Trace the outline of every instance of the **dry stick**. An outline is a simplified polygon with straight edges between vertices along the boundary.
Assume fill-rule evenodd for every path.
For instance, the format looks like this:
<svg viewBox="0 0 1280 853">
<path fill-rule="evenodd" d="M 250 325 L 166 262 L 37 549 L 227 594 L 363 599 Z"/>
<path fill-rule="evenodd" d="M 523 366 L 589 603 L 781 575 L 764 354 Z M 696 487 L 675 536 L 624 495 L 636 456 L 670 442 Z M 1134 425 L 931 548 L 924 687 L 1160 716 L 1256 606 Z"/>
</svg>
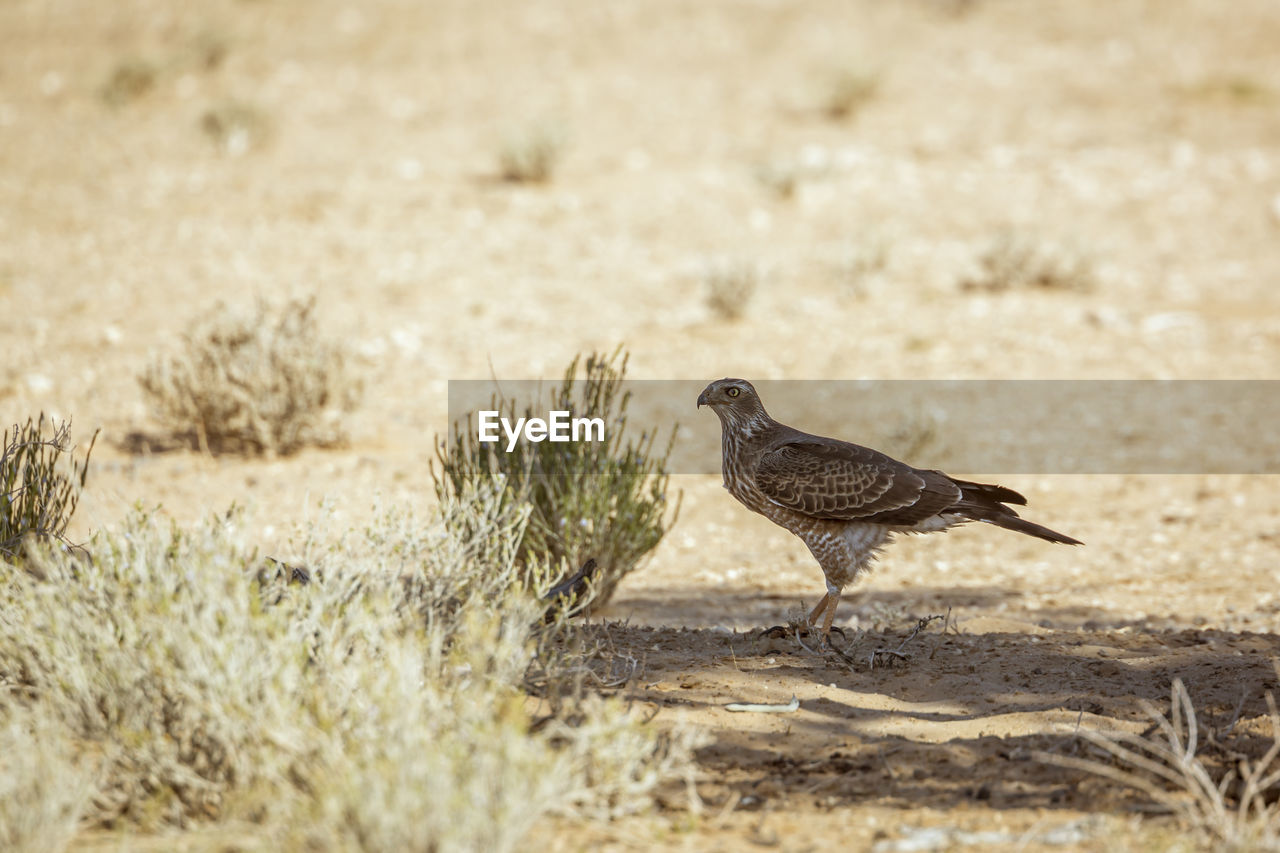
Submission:
<svg viewBox="0 0 1280 853">
<path fill-rule="evenodd" d="M 902 651 L 920 632 L 930 624 L 943 616 L 934 614 L 921 618 L 908 636 L 900 644 L 896 650 L 880 649 L 872 651 L 869 661 L 869 668 L 874 669 L 876 655 L 892 656 L 905 661 L 910 658 Z"/>
<path fill-rule="evenodd" d="M 940 645 L 945 640 L 951 617 L 952 608 L 949 606 L 944 618 L 944 625 L 937 639 L 931 649 L 928 659 L 933 660 Z"/>
</svg>

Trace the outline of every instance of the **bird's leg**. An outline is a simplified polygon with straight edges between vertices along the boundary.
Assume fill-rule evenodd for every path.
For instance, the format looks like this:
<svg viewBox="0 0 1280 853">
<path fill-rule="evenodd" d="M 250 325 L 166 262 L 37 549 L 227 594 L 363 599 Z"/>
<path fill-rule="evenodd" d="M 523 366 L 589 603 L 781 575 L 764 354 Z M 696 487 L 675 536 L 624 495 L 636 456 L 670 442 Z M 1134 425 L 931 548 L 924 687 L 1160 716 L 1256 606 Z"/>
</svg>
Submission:
<svg viewBox="0 0 1280 853">
<path fill-rule="evenodd" d="M 759 636 L 777 639 L 792 636 L 797 636 L 806 630 L 804 626 L 811 628 L 815 625 L 819 616 L 827 606 L 830 597 L 828 593 L 819 601 L 817 605 L 807 616 L 803 626 L 796 623 L 792 623 L 786 626 L 776 626 L 764 629 Z"/>
<path fill-rule="evenodd" d="M 836 607 L 841 595 L 840 590 L 828 583 L 828 591 L 806 617 L 804 625 L 777 626 L 763 630 L 759 636 L 777 639 L 789 636 L 799 636 L 817 627 L 820 615 L 822 617 L 820 638 L 821 644 L 825 644 L 831 631 L 834 630 L 844 637 L 844 631 L 838 627 L 832 628 Z"/>
<path fill-rule="evenodd" d="M 826 609 L 831 598 L 829 591 L 818 603 L 814 609 L 808 615 L 806 621 L 811 626 L 816 624 L 818 618 Z"/>
<path fill-rule="evenodd" d="M 822 616 L 820 639 L 823 645 L 827 644 L 841 596 L 841 590 L 829 581 L 827 587 L 828 591 L 807 617 L 807 622 L 811 628 L 817 625 L 818 617 Z M 835 629 L 843 639 L 845 635 L 843 630 L 837 627 Z"/>
<path fill-rule="evenodd" d="M 841 591 L 838 589 L 832 589 L 824 599 L 828 602 L 825 614 L 823 618 L 821 632 L 821 643 L 825 645 L 829 644 L 829 635 L 833 629 L 832 626 L 841 596 Z M 839 632 L 842 638 L 845 636 L 843 630 L 837 627 L 835 630 Z"/>
</svg>

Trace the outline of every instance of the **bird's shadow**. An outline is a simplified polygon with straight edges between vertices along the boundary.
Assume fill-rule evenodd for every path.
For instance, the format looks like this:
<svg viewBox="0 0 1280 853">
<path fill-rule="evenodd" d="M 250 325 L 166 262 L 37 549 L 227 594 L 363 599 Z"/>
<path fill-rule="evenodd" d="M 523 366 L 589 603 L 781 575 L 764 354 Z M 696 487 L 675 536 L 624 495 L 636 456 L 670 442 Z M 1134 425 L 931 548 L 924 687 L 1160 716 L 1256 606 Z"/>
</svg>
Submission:
<svg viewBox="0 0 1280 853">
<path fill-rule="evenodd" d="M 1144 705 L 1169 712 L 1171 682 L 1180 679 L 1195 702 L 1202 747 L 1200 759 L 1216 781 L 1242 756 L 1260 757 L 1272 744 L 1265 696 L 1276 689 L 1280 636 L 1191 629 L 1172 631 L 1138 621 L 1114 630 L 1040 628 L 1034 633 L 968 633 L 936 622 L 902 646 L 916 624 L 909 619 L 898 626 L 858 633 L 844 656 L 757 637 L 759 631 L 665 628 L 604 622 L 583 629 L 606 632 L 614 652 L 645 661 L 641 672 L 619 693 L 656 707 L 702 711 L 712 740 L 697 753 L 711 805 L 736 797 L 748 807 L 762 807 L 770 801 L 805 795 L 819 808 L 870 802 L 905 808 L 949 808 L 966 801 L 986 807 L 1124 810 L 1151 805 L 1136 791 L 1078 769 L 1067 769 L 1044 758 L 1048 754 L 1115 763 L 1078 734 L 1079 728 L 1140 730 L 1151 722 Z M 771 701 L 788 694 L 803 695 L 799 712 L 755 715 L 727 713 L 726 703 Z M 876 648 L 903 648 L 903 658 L 871 660 Z M 1053 611 L 1038 611 L 1041 622 L 1053 623 Z"/>
</svg>

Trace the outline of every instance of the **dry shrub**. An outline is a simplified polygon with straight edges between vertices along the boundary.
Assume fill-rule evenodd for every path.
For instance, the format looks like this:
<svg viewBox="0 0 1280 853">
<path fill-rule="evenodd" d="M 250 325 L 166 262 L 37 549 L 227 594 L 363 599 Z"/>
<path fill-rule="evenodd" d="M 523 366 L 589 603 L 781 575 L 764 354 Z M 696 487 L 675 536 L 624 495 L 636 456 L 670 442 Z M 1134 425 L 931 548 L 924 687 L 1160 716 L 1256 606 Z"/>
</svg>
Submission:
<svg viewBox="0 0 1280 853">
<path fill-rule="evenodd" d="M 356 405 L 361 391 L 344 346 L 321 335 L 314 316 L 314 298 L 291 300 L 275 312 L 259 301 L 254 312 L 240 313 L 223 306 L 193 324 L 184 335 L 182 351 L 156 357 L 138 379 L 161 421 L 206 452 L 242 452 L 287 455 L 306 445 L 328 446 L 340 443 L 347 437 L 340 419 Z"/>
<path fill-rule="evenodd" d="M 518 442 L 510 453 L 494 443 L 480 443 L 472 429 L 471 412 L 458 420 L 449 446 L 438 448 L 440 471 L 432 474 L 437 494 L 445 501 L 479 488 L 501 488 L 509 501 L 530 507 L 530 519 L 517 555 L 534 589 L 546 590 L 536 579 L 545 566 L 575 569 L 593 557 L 601 569 L 593 585 L 594 601 L 607 602 L 618 584 L 660 540 L 676 519 L 667 517 L 669 475 L 665 467 L 671 446 L 656 454 L 653 433 L 634 438 L 626 434 L 626 414 L 630 394 L 623 389 L 627 358 L 620 348 L 609 356 L 593 353 L 585 360 L 585 377 L 576 379 L 580 358 L 573 359 L 545 409 L 539 401 L 493 400 L 490 407 L 514 421 L 519 410 L 525 418 L 544 414 L 549 409 L 604 419 L 606 441 Z"/>
<path fill-rule="evenodd" d="M 200 128 L 209 140 L 222 152 L 233 157 L 240 156 L 262 146 L 270 136 L 271 122 L 267 113 L 256 105 L 243 101 L 229 100 L 210 107 L 202 115 L 199 122 Z"/>
<path fill-rule="evenodd" d="M 141 98 L 154 89 L 161 74 L 161 70 L 157 64 L 145 59 L 133 57 L 121 61 L 115 65 L 99 90 L 100 98 L 111 107 L 121 107 Z"/>
<path fill-rule="evenodd" d="M 518 183 L 542 183 L 550 180 L 563 154 L 565 143 L 563 131 L 552 123 L 540 122 L 507 133 L 504 137 L 498 153 L 500 173 L 503 180 Z"/>
<path fill-rule="evenodd" d="M 1093 259 L 1082 251 L 1067 245 L 1042 241 L 1011 232 L 1005 232 L 992 239 L 977 258 L 978 271 L 961 278 L 960 287 L 964 290 L 1000 292 L 1022 289 L 1036 289 L 1086 292 L 1096 288 L 1097 276 Z"/>
<path fill-rule="evenodd" d="M 862 68 L 844 67 L 829 73 L 821 99 L 821 111 L 830 119 L 838 121 L 849 118 L 875 97 L 880 85 L 878 75 Z"/>
<path fill-rule="evenodd" d="M 98 433 L 95 433 L 83 460 L 77 464 L 70 441 L 70 422 L 47 422 L 42 412 L 37 421 L 28 420 L 24 426 L 15 425 L 4 433 L 3 448 L 0 452 L 0 557 L 14 557 L 28 538 L 65 541 L 64 534 L 77 506 L 80 490 L 84 486 L 91 452 Z"/>
<path fill-rule="evenodd" d="M 1141 705 L 1155 725 L 1141 736 L 1122 731 L 1106 733 L 1081 728 L 1080 735 L 1103 752 L 1103 757 L 1085 758 L 1040 752 L 1035 756 L 1042 761 L 1095 774 L 1138 790 L 1181 818 L 1201 839 L 1209 842 L 1214 848 L 1236 851 L 1280 851 L 1280 807 L 1275 800 L 1280 782 L 1280 713 L 1270 692 L 1266 695 L 1272 744 L 1259 759 L 1236 754 L 1235 766 L 1215 782 L 1197 754 L 1200 727 L 1191 698 L 1180 678 L 1172 682 L 1169 715 L 1144 700 Z"/>
<path fill-rule="evenodd" d="M 513 848 L 532 823 L 550 812 L 602 816 L 646 807 L 659 776 L 689 763 L 690 739 L 663 740 L 651 726 L 615 705 L 582 703 L 576 716 L 533 732 L 520 685 L 534 650 L 542 607 L 526 593 L 515 556 L 528 512 L 493 489 L 464 494 L 426 521 L 391 513 L 335 542 L 305 533 L 297 547 L 311 580 L 303 585 L 272 577 L 242 537 L 235 513 L 183 530 L 141 513 L 91 541 L 93 562 L 75 561 L 57 549 L 35 549 L 32 572 L 0 562 L 0 720 L 27 713 L 51 724 L 33 733 L 33 749 L 57 755 L 68 741 L 101 766 L 91 797 L 47 802 L 30 839 L 62 832 L 79 804 L 89 825 L 147 831 L 206 826 L 242 827 L 263 848 L 384 851 Z M 39 761 L 0 762 L 0 790 L 26 790 L 41 798 Z M 55 771 L 71 779 L 65 760 Z"/>
<path fill-rule="evenodd" d="M 758 288 L 762 276 L 759 266 L 754 262 L 738 259 L 719 259 L 707 263 L 704 268 L 705 298 L 707 306 L 717 318 L 727 321 L 736 321 L 744 316 Z"/>
</svg>

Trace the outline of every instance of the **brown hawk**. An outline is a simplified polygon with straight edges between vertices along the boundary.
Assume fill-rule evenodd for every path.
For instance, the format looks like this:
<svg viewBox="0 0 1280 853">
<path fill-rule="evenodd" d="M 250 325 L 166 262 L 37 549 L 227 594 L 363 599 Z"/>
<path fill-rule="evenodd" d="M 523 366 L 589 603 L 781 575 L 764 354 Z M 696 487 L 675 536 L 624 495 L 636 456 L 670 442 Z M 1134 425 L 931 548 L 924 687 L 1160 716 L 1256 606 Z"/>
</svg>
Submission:
<svg viewBox="0 0 1280 853">
<path fill-rule="evenodd" d="M 938 532 L 969 521 L 980 521 L 1057 543 L 1082 544 L 1078 540 L 1023 519 L 1006 504 L 1026 505 L 1026 498 L 1009 488 L 955 479 L 939 471 L 914 468 L 877 451 L 839 440 L 808 434 L 771 419 L 752 385 L 743 379 L 726 378 L 710 383 L 697 399 L 698 406 L 709 405 L 722 422 L 722 469 L 725 488 L 741 503 L 797 535 L 806 544 L 825 574 L 827 592 L 806 619 L 813 627 L 821 615 L 821 637 L 827 639 L 843 589 L 866 570 L 879 549 L 897 533 Z"/>
</svg>

